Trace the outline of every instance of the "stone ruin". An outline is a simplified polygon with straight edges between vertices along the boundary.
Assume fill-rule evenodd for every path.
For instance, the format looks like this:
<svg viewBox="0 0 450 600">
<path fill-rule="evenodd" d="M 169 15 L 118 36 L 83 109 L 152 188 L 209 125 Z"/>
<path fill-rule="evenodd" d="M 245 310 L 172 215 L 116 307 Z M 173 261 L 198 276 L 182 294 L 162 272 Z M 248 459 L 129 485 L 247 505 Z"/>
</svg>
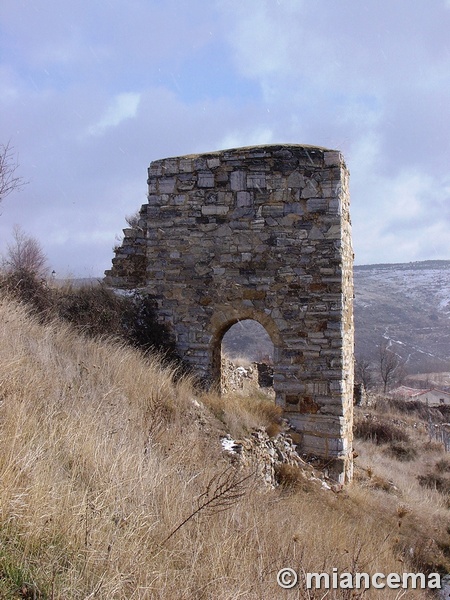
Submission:
<svg viewBox="0 0 450 600">
<path fill-rule="evenodd" d="M 138 226 L 124 230 L 124 239 L 113 260 L 112 270 L 106 272 L 106 281 L 114 287 L 126 289 L 143 288 L 157 300 L 159 319 L 173 331 L 179 352 L 208 387 L 219 385 L 221 376 L 221 341 L 227 330 L 239 320 L 254 319 L 264 326 L 274 345 L 274 387 L 277 403 L 282 406 L 294 432 L 299 451 L 321 458 L 334 478 L 342 483 L 352 479 L 353 366 L 353 258 L 349 209 L 348 172 L 340 151 L 301 145 L 268 145 L 162 159 L 151 163 L 148 173 L 148 203 L 141 207 Z"/>
<path fill-rule="evenodd" d="M 269 397 L 273 397 L 273 369 L 269 364 L 254 362 L 243 365 L 239 365 L 235 363 L 226 356 L 222 357 L 221 368 L 221 393 L 231 393 L 240 392 L 245 394 L 254 392 L 255 390 L 262 391 Z"/>
</svg>

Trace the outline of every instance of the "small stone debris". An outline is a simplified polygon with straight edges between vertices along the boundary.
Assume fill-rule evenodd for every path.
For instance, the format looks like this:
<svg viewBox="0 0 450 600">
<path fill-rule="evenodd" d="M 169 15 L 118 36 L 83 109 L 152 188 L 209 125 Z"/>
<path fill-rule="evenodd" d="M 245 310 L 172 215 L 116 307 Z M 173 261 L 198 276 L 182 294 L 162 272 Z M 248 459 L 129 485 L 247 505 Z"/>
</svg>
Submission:
<svg viewBox="0 0 450 600">
<path fill-rule="evenodd" d="M 270 438 L 264 428 L 259 428 L 251 433 L 250 437 L 236 441 L 229 435 L 222 437 L 220 441 L 223 449 L 230 457 L 234 461 L 238 462 L 241 466 L 255 469 L 258 477 L 269 487 L 274 488 L 280 486 L 277 472 L 281 465 L 289 465 L 299 468 L 299 477 L 304 477 L 305 481 L 317 485 L 317 488 L 337 493 L 342 490 L 342 486 L 335 485 L 330 481 L 319 471 L 314 468 L 298 454 L 296 447 L 291 437 L 285 433 L 279 433 L 276 437 Z"/>
<path fill-rule="evenodd" d="M 253 362 L 245 366 L 237 364 L 228 358 L 224 357 L 221 364 L 221 385 L 222 393 L 250 392 L 253 389 L 263 390 L 269 397 L 274 397 L 273 384 L 273 369 L 269 364 Z"/>
</svg>

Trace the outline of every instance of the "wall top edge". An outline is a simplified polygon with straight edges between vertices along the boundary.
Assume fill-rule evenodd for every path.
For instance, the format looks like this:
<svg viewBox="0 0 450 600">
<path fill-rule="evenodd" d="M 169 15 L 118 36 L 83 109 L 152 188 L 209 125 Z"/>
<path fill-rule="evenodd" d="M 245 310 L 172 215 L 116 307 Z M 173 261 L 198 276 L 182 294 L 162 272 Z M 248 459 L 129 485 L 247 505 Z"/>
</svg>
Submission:
<svg viewBox="0 0 450 600">
<path fill-rule="evenodd" d="M 284 143 L 282 144 L 270 144 L 238 147 L 195 154 L 190 154 L 167 157 L 155 160 L 150 164 L 161 163 L 168 160 L 208 158 L 221 157 L 219 156 L 229 157 L 241 154 L 259 154 L 263 152 L 269 155 L 277 152 L 290 151 L 294 153 L 314 154 L 316 158 L 318 154 L 323 155 L 326 153 L 334 153 L 340 155 L 342 162 L 343 160 L 340 150 L 335 149 L 331 149 L 319 146 L 315 146 L 306 144 L 292 144 Z"/>
</svg>

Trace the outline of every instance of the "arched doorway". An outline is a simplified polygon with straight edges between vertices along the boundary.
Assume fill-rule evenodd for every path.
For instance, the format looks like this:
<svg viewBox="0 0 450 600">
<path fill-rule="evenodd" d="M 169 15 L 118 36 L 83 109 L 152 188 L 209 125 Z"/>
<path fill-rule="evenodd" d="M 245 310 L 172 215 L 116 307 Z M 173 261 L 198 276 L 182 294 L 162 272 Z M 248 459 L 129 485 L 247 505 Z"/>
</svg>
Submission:
<svg viewBox="0 0 450 600">
<path fill-rule="evenodd" d="M 237 322 L 229 328 L 223 336 L 222 341 L 222 355 L 227 355 L 230 359 L 235 361 L 241 358 L 251 362 L 261 362 L 272 363 L 274 356 L 274 345 L 266 329 L 258 321 L 251 319 L 244 319 Z"/>
<path fill-rule="evenodd" d="M 273 363 L 275 350 L 273 342 L 264 326 L 254 319 L 247 318 L 240 320 L 234 321 L 222 330 L 221 337 L 217 340 L 216 363 L 219 370 L 218 377 L 220 384 L 220 391 L 224 393 L 237 391 L 248 392 L 260 388 L 266 391 L 273 397 Z"/>
</svg>

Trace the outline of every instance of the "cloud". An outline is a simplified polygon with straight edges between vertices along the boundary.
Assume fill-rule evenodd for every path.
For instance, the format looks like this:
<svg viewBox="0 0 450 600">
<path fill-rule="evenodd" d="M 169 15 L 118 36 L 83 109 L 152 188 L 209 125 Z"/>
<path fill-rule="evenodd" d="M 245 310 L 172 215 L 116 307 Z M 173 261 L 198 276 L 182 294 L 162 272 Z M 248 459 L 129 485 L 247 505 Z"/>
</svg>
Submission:
<svg viewBox="0 0 450 600">
<path fill-rule="evenodd" d="M 236 68 L 259 83 L 266 104 L 273 118 L 270 124 L 274 137 L 338 148 L 343 151 L 351 172 L 351 185 L 354 243 L 358 262 L 415 260 L 425 257 L 448 257 L 450 244 L 449 211 L 443 208 L 449 199 L 447 169 L 450 156 L 450 120 L 446 108 L 450 103 L 450 49 L 446 32 L 450 24 L 449 14 L 442 5 L 412 5 L 404 0 L 394 3 L 369 1 L 360 4 L 345 0 L 319 11 L 313 3 L 299 3 L 295 6 L 263 0 L 245 2 L 229 2 L 223 9 L 226 16 L 229 42 L 233 48 Z"/>
<path fill-rule="evenodd" d="M 244 131 L 232 131 L 226 134 L 219 142 L 219 147 L 225 149 L 239 147 L 249 145 L 259 145 L 268 144 L 274 142 L 273 132 L 268 128 L 256 128 L 256 129 Z"/>
<path fill-rule="evenodd" d="M 116 95 L 98 122 L 88 128 L 88 135 L 101 135 L 106 130 L 112 127 L 115 127 L 124 121 L 135 117 L 137 113 L 141 97 L 141 93 L 123 93 Z"/>
<path fill-rule="evenodd" d="M 433 178 L 421 171 L 401 170 L 395 178 L 383 176 L 376 172 L 363 181 L 361 177 L 371 171 L 367 170 L 361 171 L 352 183 L 352 195 L 364 200 L 356 203 L 352 201 L 353 240 L 356 251 L 356 263 L 363 264 L 370 262 L 407 262 L 416 260 L 448 257 L 448 247 L 449 239 L 448 228 L 450 212 L 448 208 L 450 200 L 449 178 Z M 376 259 L 372 258 L 374 248 L 377 248 Z"/>
<path fill-rule="evenodd" d="M 234 50 L 236 64 L 239 71 L 248 77 L 261 79 L 273 76 L 278 77 L 290 71 L 290 60 L 291 28 L 287 22 L 287 18 L 293 17 L 293 22 L 297 20 L 303 9 L 303 2 L 273 2 L 266 0 L 258 1 L 250 0 L 246 2 L 222 2 L 220 6 L 226 19 L 227 35 Z M 299 37 L 303 35 L 300 28 Z"/>
</svg>

